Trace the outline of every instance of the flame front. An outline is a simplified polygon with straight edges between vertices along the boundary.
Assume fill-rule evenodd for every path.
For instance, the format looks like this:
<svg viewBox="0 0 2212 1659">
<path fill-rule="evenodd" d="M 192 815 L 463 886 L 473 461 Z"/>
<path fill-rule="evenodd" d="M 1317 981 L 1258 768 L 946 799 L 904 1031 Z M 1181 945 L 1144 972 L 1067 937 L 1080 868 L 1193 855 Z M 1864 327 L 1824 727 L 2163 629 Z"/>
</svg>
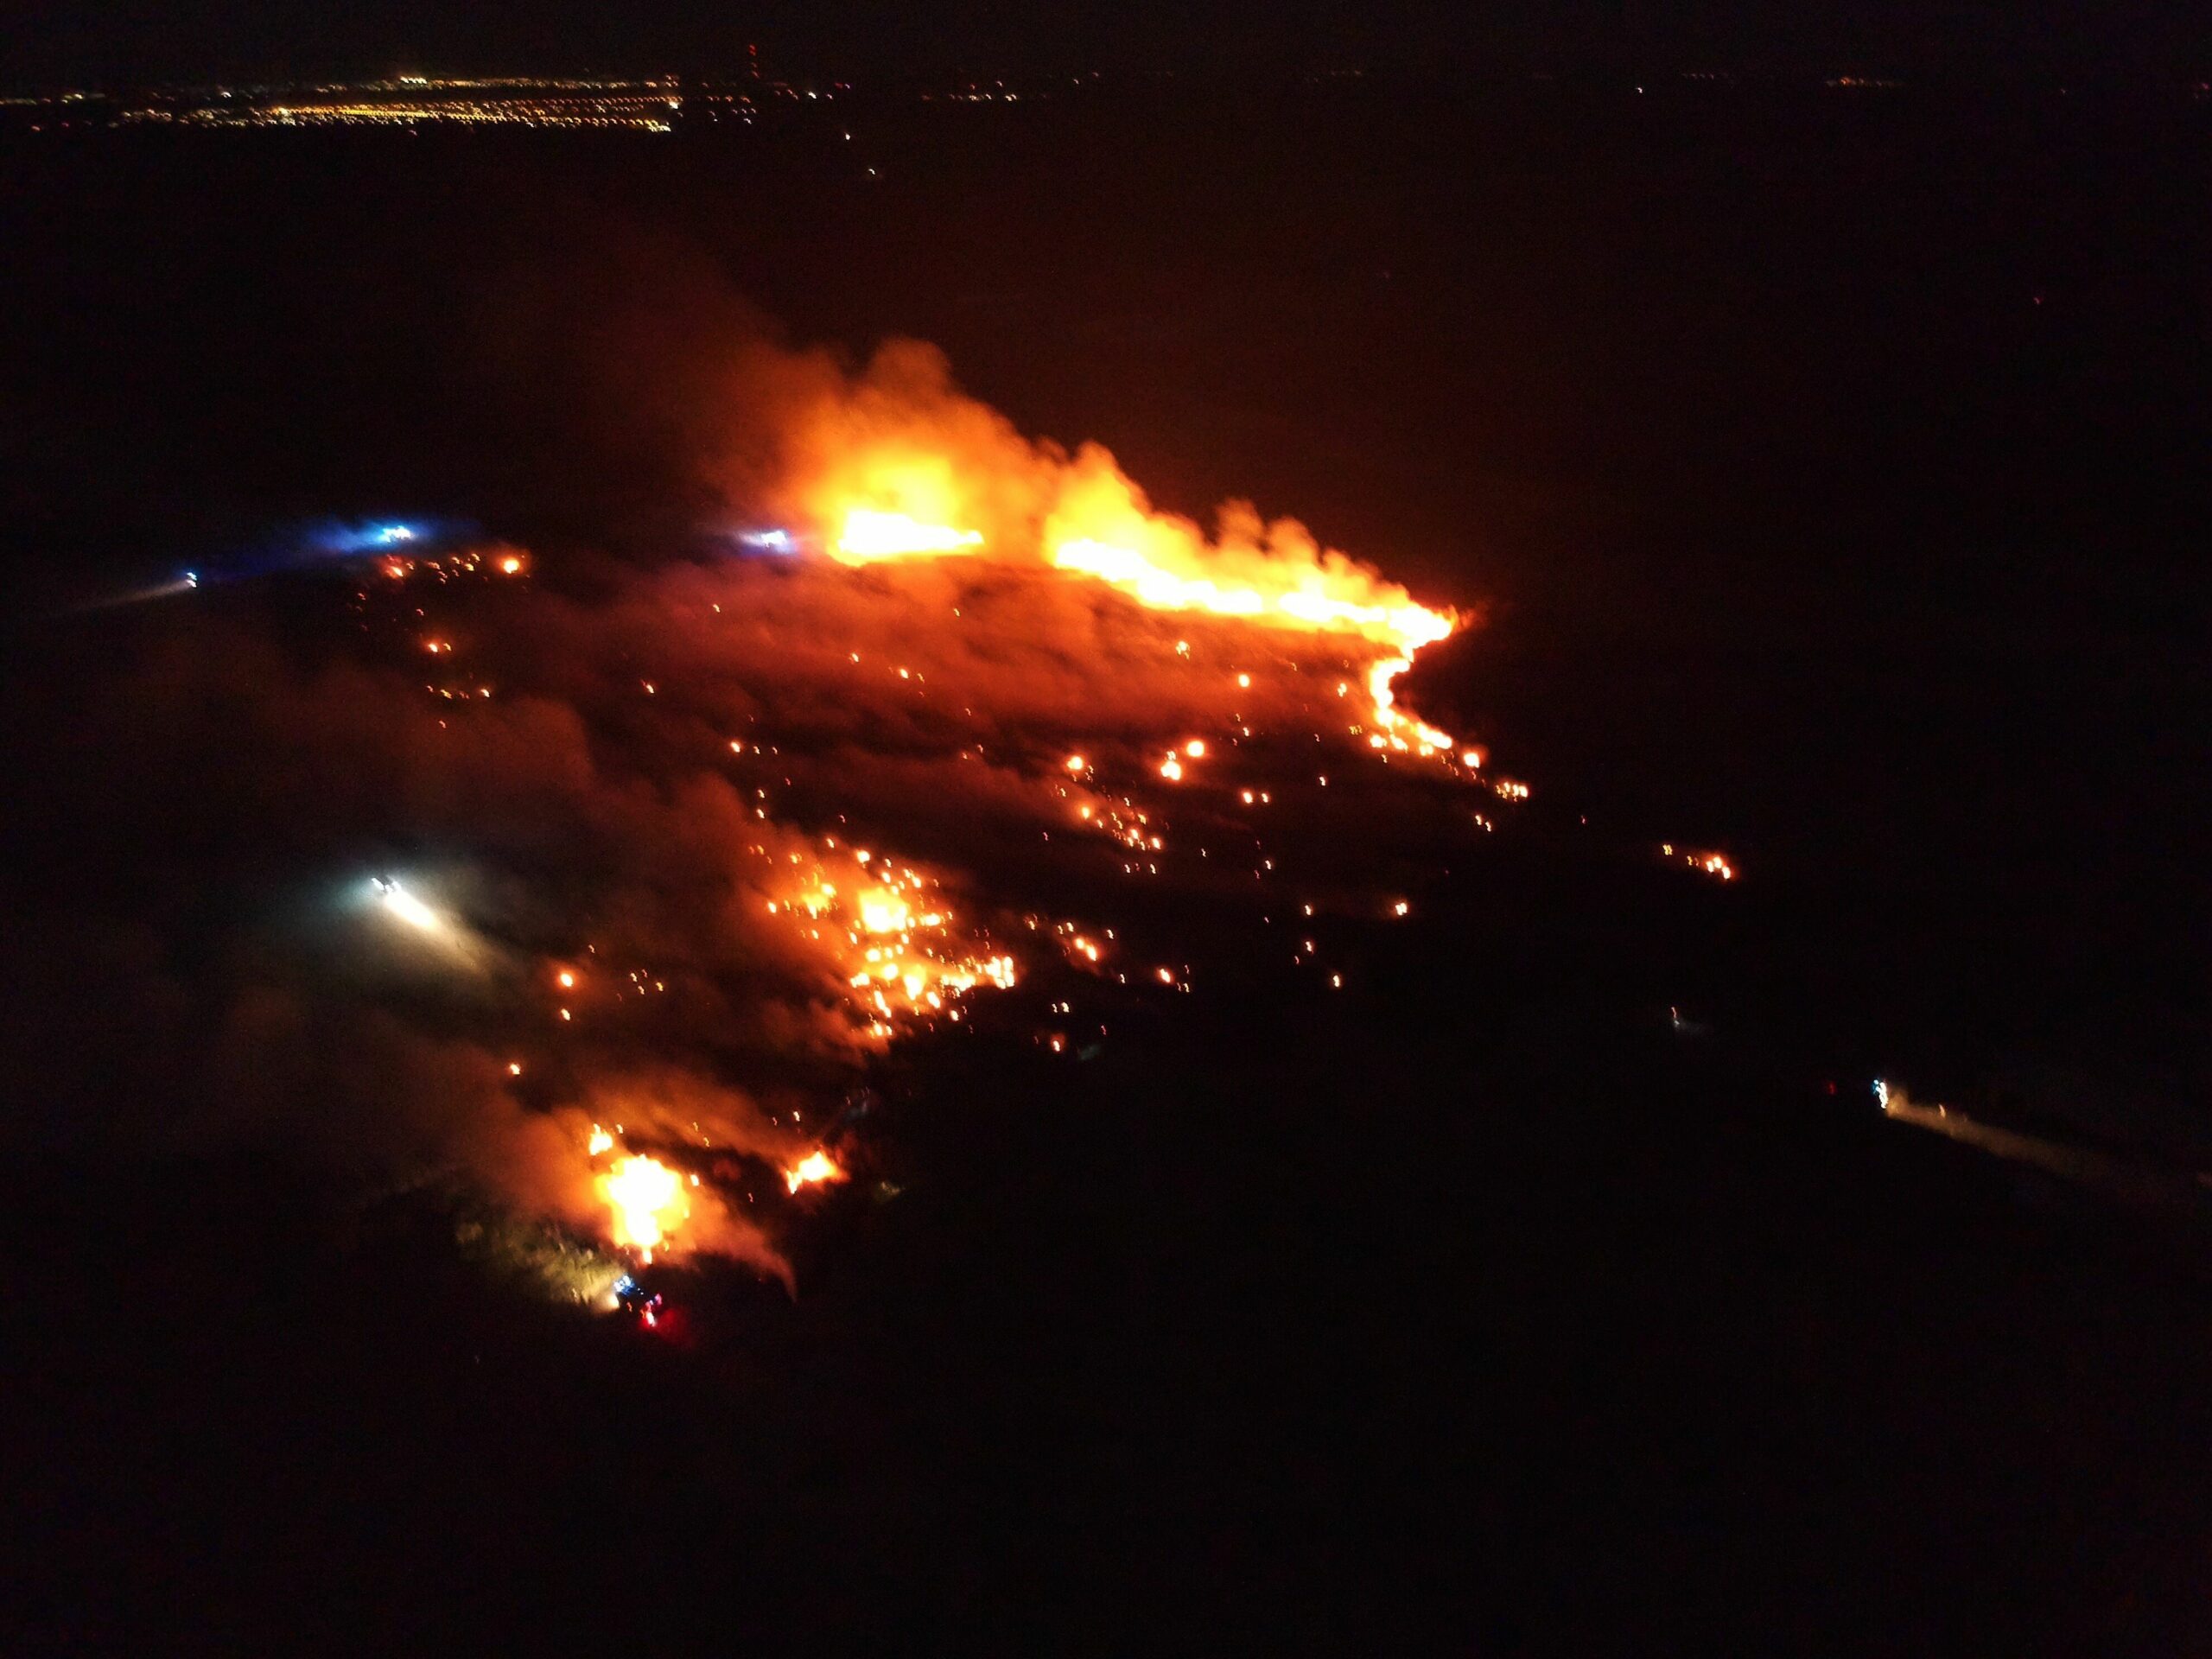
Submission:
<svg viewBox="0 0 2212 1659">
<path fill-rule="evenodd" d="M 1020 438 L 1001 417 L 955 392 L 937 355 L 912 343 L 886 348 L 867 380 L 817 411 L 791 494 L 819 527 L 822 545 L 841 563 L 968 556 L 1044 568 L 1111 588 L 1149 611 L 1194 613 L 1277 631 L 1361 641 L 1383 652 L 1368 671 L 1369 706 L 1360 724 L 1372 747 L 1463 763 L 1451 736 L 1397 709 L 1392 687 L 1421 649 L 1452 635 L 1461 620 L 1453 611 L 1427 607 L 1372 569 L 1320 543 L 1295 519 L 1265 520 L 1246 503 L 1224 505 L 1211 537 L 1190 519 L 1155 511 L 1103 447 L 1086 444 L 1074 453 Z"/>
</svg>

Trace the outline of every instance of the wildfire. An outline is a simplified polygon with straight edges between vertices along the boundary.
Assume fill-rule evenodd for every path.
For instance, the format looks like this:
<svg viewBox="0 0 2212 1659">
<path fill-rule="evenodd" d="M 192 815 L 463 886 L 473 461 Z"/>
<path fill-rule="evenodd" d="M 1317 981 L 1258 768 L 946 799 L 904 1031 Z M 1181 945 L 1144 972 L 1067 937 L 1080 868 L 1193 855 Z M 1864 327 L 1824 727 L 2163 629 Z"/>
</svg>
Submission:
<svg viewBox="0 0 2212 1659">
<path fill-rule="evenodd" d="M 1382 728 L 1375 739 L 1375 747 L 1385 745 L 1398 752 L 1415 751 L 1423 756 L 1451 752 L 1455 740 L 1446 733 L 1395 709 L 1395 679 L 1412 667 L 1412 657 L 1408 655 L 1390 658 L 1376 663 L 1370 671 L 1368 684 L 1377 726 Z"/>
<path fill-rule="evenodd" d="M 592 1086 L 604 1056 L 646 1054 L 696 1076 L 696 1097 L 751 1091 L 730 1111 L 751 1137 L 669 1120 L 667 1104 L 642 1143 L 670 1149 L 736 1146 L 694 1175 L 630 1149 L 619 1109 L 583 1137 L 588 1171 L 617 1244 L 649 1257 L 680 1235 L 696 1249 L 712 1237 L 747 1235 L 719 1185 L 738 1158 L 779 1147 L 767 1164 L 792 1193 L 849 1178 L 836 1156 L 789 1138 L 825 1136 L 842 1147 L 851 1120 L 794 1106 L 744 1074 L 759 1052 L 852 1064 L 906 1033 L 960 1020 L 1033 969 L 1052 1005 L 1053 1052 L 1098 1052 L 1076 1000 L 1116 995 L 1115 986 L 1203 997 L 1213 964 L 1106 904 L 1072 924 L 1031 915 L 1025 958 L 1001 947 L 978 918 L 1016 925 L 1006 891 L 973 867 L 957 876 L 906 865 L 876 836 L 956 858 L 1023 849 L 1172 889 L 1147 914 L 1170 919 L 1184 891 L 1252 894 L 1264 928 L 1296 901 L 1303 779 L 1325 790 L 1332 817 L 1363 810 L 1370 761 L 1306 747 L 1331 741 L 1371 758 L 1374 768 L 1405 757 L 1517 801 L 1526 786 L 1491 780 L 1484 755 L 1401 706 L 1398 687 L 1421 651 L 1454 634 L 1461 618 L 1421 602 L 1289 521 L 1232 504 L 1209 527 L 1154 509 L 1103 450 L 1043 444 L 925 375 L 890 378 L 837 404 L 797 446 L 789 474 L 748 507 L 790 518 L 791 530 L 747 532 L 745 544 L 794 556 L 737 559 L 639 582 L 606 618 L 605 630 L 562 610 L 558 638 L 604 659 L 555 686 L 531 683 L 532 652 L 494 653 L 491 628 L 555 599 L 531 582 L 499 582 L 457 624 L 432 610 L 439 587 L 466 575 L 514 577 L 535 561 L 504 543 L 427 557 L 435 547 L 378 550 L 393 587 L 356 596 L 367 618 L 389 617 L 397 645 L 460 671 L 479 652 L 514 663 L 497 690 L 527 733 L 533 703 L 567 700 L 593 738 L 642 734 L 628 752 L 642 776 L 620 822 L 639 826 L 636 890 L 595 908 L 594 943 L 576 938 L 537 958 L 538 1017 L 567 1038 L 563 1065 Z M 423 687 L 439 698 L 435 753 L 484 753 L 475 722 L 497 734 L 490 687 Z M 393 883 L 379 885 L 384 908 L 411 929 L 459 928 Z M 1333 990 L 1344 976 L 1307 939 L 1294 958 Z M 1391 887 L 1370 891 L 1361 913 L 1410 916 Z M 651 772 L 664 754 L 702 776 Z"/>
<path fill-rule="evenodd" d="M 802 1186 L 845 1179 L 845 1172 L 826 1152 L 817 1149 L 799 1160 L 784 1173 L 788 1191 L 795 1195 Z"/>
<path fill-rule="evenodd" d="M 648 1253 L 659 1247 L 690 1213 L 683 1184 L 674 1170 L 648 1156 L 624 1156 L 598 1179 L 599 1192 L 612 1210 L 615 1243 Z"/>
<path fill-rule="evenodd" d="M 1351 633 L 1406 654 L 1449 636 L 1459 624 L 1455 614 L 1418 605 L 1406 590 L 1337 552 L 1323 550 L 1292 519 L 1264 524 L 1248 506 L 1224 509 L 1217 537 L 1211 541 L 1189 520 L 1151 512 L 1142 494 L 1102 449 L 1092 447 L 1065 469 L 1042 537 L 1046 563 L 1114 585 L 1151 609 L 1209 613 L 1297 631 Z"/>
<path fill-rule="evenodd" d="M 981 545 L 983 539 L 980 532 L 925 522 L 905 513 L 855 506 L 845 513 L 842 528 L 831 547 L 833 556 L 843 563 L 859 564 L 887 558 L 938 556 L 972 550 Z"/>
<path fill-rule="evenodd" d="M 1264 520 L 1246 504 L 1224 506 L 1211 536 L 1190 519 L 1156 511 L 1103 448 L 1087 444 L 1071 456 L 1054 445 L 1024 441 L 998 416 L 953 391 L 934 353 L 912 346 L 887 350 L 878 365 L 886 373 L 856 389 L 849 402 L 825 409 L 795 485 L 831 557 L 845 564 L 965 555 L 1035 566 L 1110 587 L 1147 610 L 1201 614 L 1275 630 L 1362 642 L 1385 653 L 1369 669 L 1370 747 L 1464 765 L 1451 736 L 1397 709 L 1393 687 L 1420 650 L 1451 636 L 1461 624 L 1457 613 L 1418 603 L 1406 588 L 1337 550 L 1324 548 L 1294 519 Z M 1240 691 L 1253 687 L 1248 668 L 1233 675 Z"/>
<path fill-rule="evenodd" d="M 1228 583 L 1205 575 L 1179 575 L 1139 550 L 1080 536 L 1058 543 L 1050 552 L 1050 561 L 1057 569 L 1094 577 L 1122 589 L 1148 608 L 1169 611 L 1196 610 L 1305 631 L 1346 632 L 1408 650 L 1447 637 L 1457 625 L 1450 613 L 1430 611 L 1386 584 L 1382 591 L 1402 596 L 1396 602 L 1365 603 L 1331 594 L 1322 566 L 1297 569 L 1286 560 L 1272 569 L 1262 555 L 1250 581 Z M 1372 581 L 1347 561 L 1343 563 L 1356 592 Z M 1194 562 L 1205 556 L 1201 550 L 1185 554 Z"/>
<path fill-rule="evenodd" d="M 787 918 L 797 934 L 840 979 L 867 1036 L 888 1039 L 902 1023 L 925 1022 L 939 1015 L 958 1020 L 955 1001 L 980 988 L 1011 988 L 1017 978 L 1017 964 L 1012 954 L 966 950 L 960 942 L 955 916 L 925 874 L 868 850 L 842 848 L 825 836 L 817 853 L 792 849 L 783 853 L 784 868 L 798 880 L 784 887 L 785 896 L 766 900 L 767 912 Z M 772 864 L 778 855 L 765 843 L 754 850 Z"/>
</svg>

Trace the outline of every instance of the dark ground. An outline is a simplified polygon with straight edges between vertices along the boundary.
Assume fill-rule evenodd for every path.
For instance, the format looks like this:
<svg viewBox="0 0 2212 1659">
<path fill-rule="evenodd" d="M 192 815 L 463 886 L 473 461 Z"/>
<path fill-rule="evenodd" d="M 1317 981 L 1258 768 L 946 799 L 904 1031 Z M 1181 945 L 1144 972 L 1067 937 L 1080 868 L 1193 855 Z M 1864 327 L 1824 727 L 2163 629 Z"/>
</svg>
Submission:
<svg viewBox="0 0 2212 1659">
<path fill-rule="evenodd" d="M 280 1171 L 79 1162 L 14 1136 L 6 1163 L 15 1584 L 29 1634 L 128 1643 L 296 1629 L 364 1642 L 466 1620 L 486 1643 L 651 1630 L 915 1650 L 956 1625 L 978 1646 L 1733 1651 L 2206 1651 L 2206 1239 L 1878 1121 L 1863 1091 L 1878 1071 L 2196 1167 L 2206 1133 L 2204 679 L 2209 150 L 2201 104 L 1670 89 L 1651 98 L 1527 88 L 950 112 L 874 111 L 749 139 L 107 135 L 0 149 L 0 504 L 13 608 L 287 518 L 443 508 L 512 533 L 645 546 L 689 512 L 663 427 L 545 349 L 543 321 L 593 283 L 657 320 L 605 326 L 651 366 L 724 315 L 703 270 L 811 339 L 921 334 L 1025 428 L 1104 440 L 1171 506 L 1249 493 L 1431 594 L 1490 608 L 1424 693 L 1540 789 L 1546 828 L 1379 947 L 1356 1001 L 1199 998 L 1071 1077 L 980 1040 L 902 1066 L 880 1134 L 899 1202 L 845 1195 L 799 1249 L 801 1300 L 715 1280 L 691 1348 L 564 1321 L 486 1288 L 416 1216 L 345 1233 Z M 1608 847 L 1663 838 L 1726 846 L 1748 872 L 1738 890 L 1686 887 L 1582 849 L 1582 814 Z M 1685 1045 L 1660 1016 L 1691 1002 L 1716 1032 Z"/>
</svg>

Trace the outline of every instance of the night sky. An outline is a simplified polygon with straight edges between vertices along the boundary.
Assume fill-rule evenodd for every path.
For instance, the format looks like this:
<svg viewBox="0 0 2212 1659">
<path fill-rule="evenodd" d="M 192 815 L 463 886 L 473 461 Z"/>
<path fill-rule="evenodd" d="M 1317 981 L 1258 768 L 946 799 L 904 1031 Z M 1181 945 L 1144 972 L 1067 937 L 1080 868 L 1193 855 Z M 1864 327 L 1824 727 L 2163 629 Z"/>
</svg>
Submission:
<svg viewBox="0 0 2212 1659">
<path fill-rule="evenodd" d="M 1722 0 L 1681 5 L 1508 3 L 1471 7 L 1318 0 L 1190 7 L 1076 0 L 1041 6 L 945 0 L 914 6 L 772 3 L 731 9 L 685 0 L 636 10 L 559 0 L 467 6 L 399 0 L 334 8 L 293 0 L 145 0 L 127 7 L 16 4 L 0 48 L 0 79 L 27 84 L 382 73 L 400 69 L 433 73 L 729 73 L 755 41 L 781 73 L 875 79 L 1079 72 L 1305 73 L 1345 67 L 1508 74 L 1524 68 L 1639 72 L 1670 67 L 1734 70 L 1905 72 L 1974 78 L 2121 73 L 2179 79 L 2202 69 L 2212 29 L 2188 5 L 2046 0 L 2031 5 L 1917 5 L 1828 0 L 1783 8 Z"/>
</svg>

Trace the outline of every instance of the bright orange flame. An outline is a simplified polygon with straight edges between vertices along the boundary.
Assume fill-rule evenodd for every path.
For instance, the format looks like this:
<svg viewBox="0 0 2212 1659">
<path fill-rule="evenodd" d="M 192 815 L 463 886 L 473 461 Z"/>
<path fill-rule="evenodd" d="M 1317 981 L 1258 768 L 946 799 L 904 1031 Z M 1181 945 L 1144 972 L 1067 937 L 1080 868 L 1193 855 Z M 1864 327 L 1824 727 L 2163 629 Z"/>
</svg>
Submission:
<svg viewBox="0 0 2212 1659">
<path fill-rule="evenodd" d="M 912 912 L 906 899 L 894 890 L 886 887 L 863 893 L 860 901 L 860 919 L 862 929 L 869 934 L 884 934 L 903 931 L 908 927 Z"/>
<path fill-rule="evenodd" d="M 809 1154 L 785 1173 L 788 1191 L 794 1194 L 804 1185 L 845 1179 L 845 1173 L 826 1152 L 817 1149 Z"/>
<path fill-rule="evenodd" d="M 612 1210 L 615 1243 L 648 1251 L 658 1248 L 689 1214 L 683 1183 L 675 1171 L 649 1157 L 632 1154 L 619 1160 L 597 1183 L 600 1193 Z"/>
<path fill-rule="evenodd" d="M 1449 637 L 1460 625 L 1456 613 L 1419 604 L 1404 588 L 1338 551 L 1323 548 L 1294 519 L 1264 522 L 1248 505 L 1230 504 L 1211 537 L 1189 519 L 1156 512 L 1103 449 L 1088 445 L 1071 459 L 1051 447 L 1026 445 L 993 416 L 988 441 L 971 442 L 978 411 L 971 405 L 907 413 L 886 421 L 872 397 L 861 435 L 844 429 L 825 435 L 817 475 L 802 488 L 819 523 L 837 527 L 825 537 L 831 556 L 844 563 L 973 553 L 1045 566 L 1111 586 L 1141 607 L 1164 612 L 1195 612 L 1292 632 L 1359 639 L 1388 653 L 1370 673 L 1374 749 L 1456 760 L 1451 737 L 1395 709 L 1391 685 L 1422 647 Z M 963 520 L 990 525 L 991 546 Z M 1248 671 L 1235 676 L 1240 690 L 1253 683 Z"/>
<path fill-rule="evenodd" d="M 1249 507 L 1230 507 L 1221 514 L 1220 535 L 1211 543 L 1189 520 L 1152 512 L 1142 495 L 1102 450 L 1090 448 L 1067 470 L 1043 534 L 1045 559 L 1057 569 L 1089 575 L 1119 588 L 1151 609 L 1203 611 L 1300 631 L 1351 632 L 1407 653 L 1449 636 L 1458 624 L 1454 614 L 1420 606 L 1405 589 L 1336 552 L 1322 550 L 1294 520 L 1264 524 Z"/>
<path fill-rule="evenodd" d="M 1382 659 L 1370 671 L 1369 689 L 1374 705 L 1374 719 L 1382 730 L 1376 747 L 1388 746 L 1397 751 L 1416 750 L 1423 756 L 1452 750 L 1454 741 L 1451 735 L 1395 709 L 1395 678 L 1413 665 L 1410 655 Z"/>
<path fill-rule="evenodd" d="M 905 513 L 856 506 L 847 510 L 841 531 L 830 550 L 834 556 L 847 563 L 863 563 L 892 557 L 944 555 L 979 547 L 983 538 L 980 532 L 928 523 Z"/>
</svg>

